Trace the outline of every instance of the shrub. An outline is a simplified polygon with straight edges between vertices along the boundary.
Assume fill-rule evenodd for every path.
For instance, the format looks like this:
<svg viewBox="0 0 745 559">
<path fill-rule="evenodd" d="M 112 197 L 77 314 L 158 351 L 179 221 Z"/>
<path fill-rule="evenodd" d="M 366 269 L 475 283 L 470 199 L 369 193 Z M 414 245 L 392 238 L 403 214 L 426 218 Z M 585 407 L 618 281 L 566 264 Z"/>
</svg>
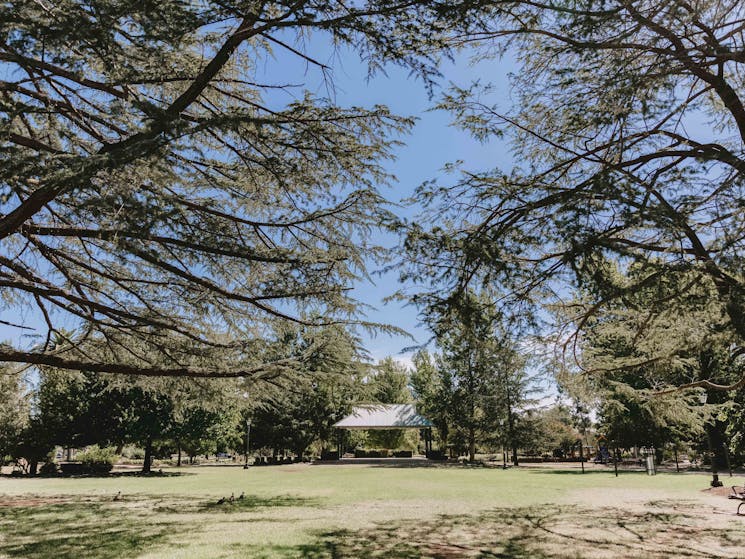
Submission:
<svg viewBox="0 0 745 559">
<path fill-rule="evenodd" d="M 114 448 L 100 448 L 96 444 L 76 456 L 78 461 L 82 463 L 84 471 L 88 473 L 106 473 L 110 472 L 119 457 L 116 453 Z"/>
<path fill-rule="evenodd" d="M 87 473 L 85 468 L 83 464 L 78 462 L 61 462 L 60 465 L 61 474 L 66 475 L 79 475 Z"/>
<path fill-rule="evenodd" d="M 132 445 L 124 446 L 123 453 L 123 457 L 134 460 L 143 460 L 145 454 L 144 449 Z"/>
</svg>

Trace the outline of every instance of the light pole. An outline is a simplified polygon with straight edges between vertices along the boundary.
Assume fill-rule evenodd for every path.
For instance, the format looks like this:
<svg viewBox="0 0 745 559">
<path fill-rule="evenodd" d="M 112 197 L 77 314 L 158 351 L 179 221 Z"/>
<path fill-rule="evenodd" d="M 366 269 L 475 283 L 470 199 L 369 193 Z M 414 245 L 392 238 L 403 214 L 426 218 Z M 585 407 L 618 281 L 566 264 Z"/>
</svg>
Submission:
<svg viewBox="0 0 745 559">
<path fill-rule="evenodd" d="M 246 429 L 245 432 L 245 456 L 244 469 L 249 469 L 249 456 L 250 436 L 251 420 L 248 414 L 248 402 L 249 396 L 248 392 L 243 392 L 242 396 L 247 405 L 246 406 L 246 415 L 247 413 L 245 424 Z"/>
<path fill-rule="evenodd" d="M 250 434 L 251 422 L 250 418 L 246 418 L 246 426 L 245 449 L 245 458 L 244 469 L 249 469 L 249 464 L 248 462 L 249 458 L 249 454 Z"/>
</svg>

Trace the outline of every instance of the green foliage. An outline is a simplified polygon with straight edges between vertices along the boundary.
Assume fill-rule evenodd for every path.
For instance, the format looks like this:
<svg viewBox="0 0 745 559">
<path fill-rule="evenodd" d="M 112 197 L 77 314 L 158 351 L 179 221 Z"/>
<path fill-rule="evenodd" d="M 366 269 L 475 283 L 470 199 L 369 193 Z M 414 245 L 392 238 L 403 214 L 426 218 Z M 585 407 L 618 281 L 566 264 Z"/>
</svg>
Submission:
<svg viewBox="0 0 745 559">
<path fill-rule="evenodd" d="M 76 454 L 76 460 L 81 462 L 87 465 L 106 464 L 113 466 L 119 458 L 115 448 L 111 447 L 100 447 L 96 444 L 85 449 L 85 451 Z"/>
<path fill-rule="evenodd" d="M 0 466 L 4 464 L 8 456 L 12 453 L 13 449 L 18 443 L 28 420 L 29 405 L 28 400 L 24 391 L 21 376 L 2 367 L 0 371 Z"/>
<path fill-rule="evenodd" d="M 530 423 L 531 432 L 525 436 L 525 444 L 523 445 L 530 454 L 541 454 L 546 453 L 553 455 L 564 457 L 568 455 L 571 448 L 581 439 L 582 435 L 575 427 L 570 409 L 566 406 L 558 404 L 545 409 L 536 411 L 531 414 Z"/>
<path fill-rule="evenodd" d="M 736 339 L 726 326 L 725 311 L 717 299 L 712 285 L 708 281 L 687 286 L 685 305 L 682 300 L 675 307 L 665 308 L 664 300 L 674 295 L 680 288 L 675 278 L 662 277 L 625 296 L 622 303 L 608 305 L 606 309 L 586 321 L 581 346 L 581 364 L 584 371 L 580 380 L 563 376 L 570 389 L 577 386 L 577 380 L 594 396 L 599 404 L 600 428 L 607 437 L 623 447 L 640 446 L 654 446 L 658 448 L 669 442 L 691 440 L 703 435 L 705 423 L 712 421 L 727 398 L 711 394 L 706 406 L 701 405 L 699 391 L 686 391 L 658 394 L 661 390 L 681 385 L 690 385 L 704 379 L 721 384 L 735 383 L 739 374 L 736 362 L 732 359 L 731 348 Z M 633 268 L 628 272 L 630 284 L 634 282 L 638 269 Z M 578 301 L 576 307 L 583 307 L 585 301 Z M 624 280 L 618 272 L 619 281 Z"/>
<path fill-rule="evenodd" d="M 407 368 L 390 357 L 386 357 L 377 364 L 371 371 L 371 378 L 369 378 L 367 383 L 370 396 L 373 402 L 392 404 L 402 404 L 411 402 L 411 394 L 408 387 L 409 380 L 409 376 Z"/>
<path fill-rule="evenodd" d="M 440 448 L 444 448 L 448 443 L 450 427 L 454 422 L 453 413 L 453 379 L 449 369 L 438 362 L 438 356 L 433 357 L 425 350 L 420 350 L 413 356 L 413 369 L 410 376 L 410 383 L 414 399 L 417 403 L 417 410 L 432 421 L 436 429 L 436 434 L 439 438 Z"/>
<path fill-rule="evenodd" d="M 368 241 L 370 233 L 393 218 L 377 190 L 392 181 L 383 165 L 414 120 L 391 114 L 386 107 L 339 106 L 333 94 L 333 60 L 316 60 L 316 45 L 353 52 L 374 72 L 388 64 L 401 65 L 431 84 L 454 29 L 480 2 L 462 0 L 456 3 L 365 0 L 352 5 L 304 0 L 297 2 L 148 2 L 100 0 L 71 0 L 51 7 L 26 0 L 15 0 L 0 6 L 2 97 L 0 101 L 0 236 L 4 302 L 23 316 L 29 311 L 48 324 L 48 335 L 32 350 L 2 344 L 0 359 L 85 371 L 144 375 L 248 377 L 286 372 L 299 361 L 266 361 L 263 350 L 276 325 L 320 325 L 356 319 L 360 310 L 348 287 L 384 250 Z M 105 340 L 96 353 L 87 352 L 77 337 L 53 341 L 62 324 L 74 323 L 82 338 Z M 317 81 L 327 84 L 328 97 L 315 94 Z M 267 63 L 283 67 L 281 72 L 267 72 Z"/>
<path fill-rule="evenodd" d="M 714 316 L 723 334 L 734 337 L 729 357 L 737 357 L 745 340 L 745 281 L 742 270 L 745 229 L 742 205 L 745 163 L 745 76 L 741 52 L 745 43 L 745 31 L 739 23 L 745 14 L 742 3 L 720 0 L 682 5 L 643 0 L 638 2 L 511 3 L 509 9 L 482 20 L 478 29 L 483 58 L 507 54 L 515 58 L 516 70 L 510 74 L 511 106 L 492 98 L 488 83 L 456 88 L 443 97 L 440 107 L 451 112 L 459 125 L 480 140 L 503 139 L 512 152 L 513 167 L 479 171 L 452 165 L 446 169 L 459 174 L 454 184 L 438 179 L 423 185 L 416 198 L 426 206 L 425 214 L 407 229 L 406 245 L 412 264 L 403 277 L 429 281 L 433 289 L 420 298 L 444 300 L 451 294 L 484 285 L 498 292 L 505 311 L 544 321 L 559 308 L 558 319 L 538 326 L 560 344 L 580 343 L 590 320 L 621 307 L 637 315 L 639 331 L 650 325 L 662 330 L 669 317 L 688 316 L 691 294 L 701 285 L 718 307 Z M 676 351 L 689 340 L 670 335 L 656 341 Z M 696 386 L 716 388 L 716 379 L 695 378 Z M 646 293 L 644 304 L 628 302 L 640 291 Z M 582 291 L 580 306 L 569 294 Z"/>
<path fill-rule="evenodd" d="M 474 461 L 477 445 L 494 448 L 502 445 L 513 450 L 513 460 L 517 461 L 517 446 L 521 443 L 519 432 L 520 415 L 516 410 L 529 404 L 528 396 L 531 391 L 531 380 L 526 372 L 527 360 L 517 347 L 513 334 L 505 323 L 501 314 L 495 311 L 488 292 L 480 293 L 468 292 L 435 302 L 436 294 L 422 310 L 435 333 L 437 342 L 442 352 L 433 362 L 425 352 L 415 357 L 415 371 L 412 376 L 412 387 L 424 410 L 429 410 L 438 429 L 442 444 L 452 444 L 459 453 L 466 451 Z"/>
<path fill-rule="evenodd" d="M 365 390 L 363 378 L 367 371 L 356 348 L 357 341 L 347 329 L 339 326 L 287 332 L 284 343 L 290 352 L 302 353 L 308 346 L 317 344 L 322 350 L 295 370 L 293 374 L 276 380 L 273 387 L 263 387 L 261 392 L 251 398 L 255 403 L 250 413 L 252 424 L 251 430 L 252 448 L 266 447 L 278 453 L 288 450 L 301 457 L 313 444 L 321 449 L 335 445 L 335 432 L 332 425 L 350 411 L 353 404 L 360 401 Z"/>
<path fill-rule="evenodd" d="M 217 443 L 230 440 L 238 418 L 237 413 L 236 384 L 232 381 L 214 380 L 196 384 L 184 379 L 137 379 L 92 373 L 74 373 L 45 368 L 41 373 L 38 385 L 35 423 L 39 432 L 52 444 L 74 447 L 93 445 L 122 445 L 135 442 L 146 449 L 144 460 L 147 469 L 155 445 L 178 446 L 191 453 L 214 452 Z"/>
<path fill-rule="evenodd" d="M 82 463 L 84 471 L 88 473 L 109 473 L 119 458 L 114 448 L 110 447 L 100 447 L 97 445 L 93 445 L 75 456 L 76 460 Z"/>
<path fill-rule="evenodd" d="M 31 418 L 23 429 L 18 437 L 15 445 L 11 450 L 11 455 L 15 462 L 26 474 L 35 475 L 38 464 L 51 461 L 51 456 L 54 446 L 48 435 L 36 419 Z"/>
</svg>

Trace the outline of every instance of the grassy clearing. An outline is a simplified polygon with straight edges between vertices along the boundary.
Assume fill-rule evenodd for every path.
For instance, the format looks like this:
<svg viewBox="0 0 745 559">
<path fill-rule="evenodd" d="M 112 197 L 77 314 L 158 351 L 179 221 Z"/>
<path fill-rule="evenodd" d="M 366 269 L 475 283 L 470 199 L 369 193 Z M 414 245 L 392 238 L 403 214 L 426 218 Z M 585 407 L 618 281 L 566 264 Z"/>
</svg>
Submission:
<svg viewBox="0 0 745 559">
<path fill-rule="evenodd" d="M 576 471 L 525 469 L 415 468 L 289 465 L 263 468 L 212 467 L 184 469 L 182 475 L 64 479 L 0 479 L 0 557 L 6 558 L 229 557 L 327 559 L 367 557 L 410 558 L 450 558 L 473 557 L 532 558 L 745 557 L 745 524 L 732 516 L 735 503 L 700 492 L 708 482 L 705 476 L 665 474 L 652 477 L 630 472 L 616 478 L 606 470 L 581 475 Z M 246 493 L 244 500 L 218 505 L 218 498 Z M 123 500 L 112 499 L 121 490 Z"/>
</svg>

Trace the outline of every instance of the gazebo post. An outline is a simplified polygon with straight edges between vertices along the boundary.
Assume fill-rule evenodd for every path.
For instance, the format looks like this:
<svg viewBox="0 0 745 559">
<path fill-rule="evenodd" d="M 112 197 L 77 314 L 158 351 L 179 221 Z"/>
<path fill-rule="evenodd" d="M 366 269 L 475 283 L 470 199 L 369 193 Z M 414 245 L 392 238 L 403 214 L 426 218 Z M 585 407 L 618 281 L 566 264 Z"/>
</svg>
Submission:
<svg viewBox="0 0 745 559">
<path fill-rule="evenodd" d="M 343 438 L 344 430 L 342 429 L 338 429 L 337 442 L 337 456 L 339 460 L 341 460 L 343 455 L 342 445 L 343 443 Z"/>
</svg>

